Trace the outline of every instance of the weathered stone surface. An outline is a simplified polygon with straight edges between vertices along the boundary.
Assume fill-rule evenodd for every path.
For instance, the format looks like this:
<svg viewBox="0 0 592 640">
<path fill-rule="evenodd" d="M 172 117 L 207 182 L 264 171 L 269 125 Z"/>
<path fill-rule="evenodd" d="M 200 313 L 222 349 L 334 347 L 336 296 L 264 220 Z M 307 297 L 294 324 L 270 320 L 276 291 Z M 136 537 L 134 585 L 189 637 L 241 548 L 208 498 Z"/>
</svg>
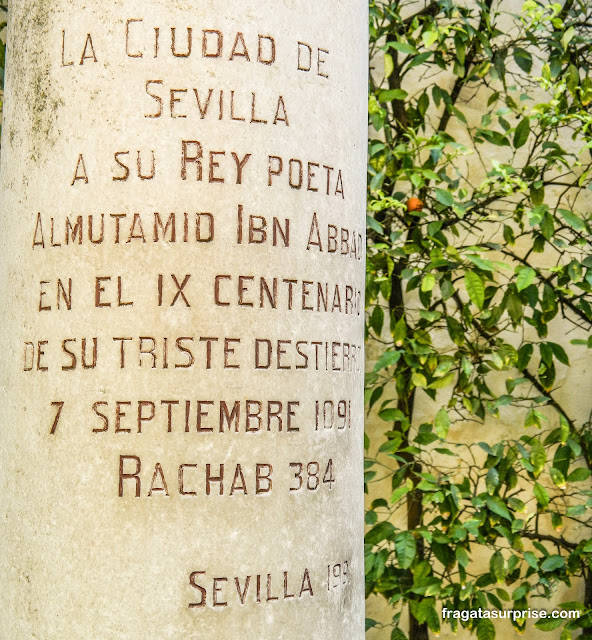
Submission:
<svg viewBox="0 0 592 640">
<path fill-rule="evenodd" d="M 83 3 L 25 0 L 11 6 L 8 77 L 2 153 L 1 270 L 0 539 L 0 638 L 57 640 L 221 639 L 362 639 L 363 632 L 362 495 L 364 232 L 366 117 L 366 5 L 356 0 L 274 2 L 270 0 Z"/>
</svg>

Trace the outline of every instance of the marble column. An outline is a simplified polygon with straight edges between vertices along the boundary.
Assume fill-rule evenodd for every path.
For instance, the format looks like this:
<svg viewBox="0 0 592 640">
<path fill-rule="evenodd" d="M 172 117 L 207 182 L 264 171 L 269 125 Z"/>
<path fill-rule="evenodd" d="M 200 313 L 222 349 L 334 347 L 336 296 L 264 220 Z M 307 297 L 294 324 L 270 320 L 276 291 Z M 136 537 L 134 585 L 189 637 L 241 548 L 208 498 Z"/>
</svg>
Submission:
<svg viewBox="0 0 592 640">
<path fill-rule="evenodd" d="M 362 640 L 364 634 L 362 449 L 367 49 L 367 5 L 359 0 L 231 0 L 119 1 L 23 0 L 12 4 L 9 19 L 9 53 L 2 141 L 0 237 L 1 300 L 0 437 L 0 639 L 5 640 L 168 640 L 321 640 Z"/>
</svg>

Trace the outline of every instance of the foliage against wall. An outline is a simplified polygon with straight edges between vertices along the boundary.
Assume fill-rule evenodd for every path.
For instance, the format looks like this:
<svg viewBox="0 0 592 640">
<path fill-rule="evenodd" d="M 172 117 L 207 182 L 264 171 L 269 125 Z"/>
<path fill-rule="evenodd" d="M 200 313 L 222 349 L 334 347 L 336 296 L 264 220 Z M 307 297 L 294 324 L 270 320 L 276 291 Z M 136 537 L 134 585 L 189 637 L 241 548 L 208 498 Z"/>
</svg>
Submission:
<svg viewBox="0 0 592 640">
<path fill-rule="evenodd" d="M 393 639 L 405 637 L 397 622 L 405 605 L 412 613 L 409 635 L 417 640 L 440 628 L 439 608 L 526 607 L 532 595 L 550 596 L 557 585 L 581 576 L 585 581 L 585 601 L 564 606 L 592 608 L 591 498 L 592 438 L 590 426 L 557 400 L 556 369 L 571 366 L 567 353 L 552 337 L 554 325 L 576 329 L 574 342 L 584 349 L 591 347 L 592 299 L 591 222 L 580 195 L 591 185 L 592 11 L 585 0 L 567 0 L 563 5 L 527 0 L 520 15 L 513 15 L 491 0 L 458 5 L 451 0 L 413 3 L 371 1 L 371 59 L 384 52 L 384 74 L 374 69 L 368 109 L 376 135 L 370 142 L 369 195 L 368 336 L 382 344 L 382 354 L 368 380 L 368 401 L 386 423 L 380 457 L 368 459 L 367 482 L 390 476 L 392 491 L 375 501 L 367 516 L 366 560 L 367 592 L 384 594 L 394 606 Z M 523 427 L 511 438 L 495 444 L 455 445 L 447 435 L 455 421 L 493 422 L 511 407 L 521 412 Z M 432 421 L 418 424 L 414 417 L 418 394 L 425 394 L 440 405 Z M 477 124 L 465 116 L 466 103 L 486 91 L 487 112 Z M 460 169 L 468 152 L 479 158 L 484 175 L 476 178 Z M 482 640 L 495 637 L 491 622 L 467 622 Z M 569 638 L 577 627 L 592 627 L 591 615 L 566 625 L 561 638 Z M 489 567 L 482 571 L 472 560 L 480 548 L 490 556 Z M 5 47 L 0 37 L 0 91 L 3 87 Z M 396 527 L 392 515 L 405 511 L 405 527 Z M 410 192 L 426 206 L 405 207 Z M 537 625 L 549 630 L 564 623 L 546 620 Z"/>
<path fill-rule="evenodd" d="M 459 3 L 450 0 L 414 2 L 370 0 L 371 73 L 369 112 L 374 134 L 369 142 L 369 239 L 367 273 L 367 337 L 380 345 L 381 355 L 367 379 L 367 401 L 384 422 L 384 438 L 377 455 L 367 455 L 366 482 L 391 479 L 389 493 L 375 500 L 367 513 L 366 560 L 367 593 L 383 594 L 393 606 L 392 639 L 406 638 L 399 619 L 404 608 L 410 609 L 409 637 L 420 640 L 440 630 L 440 607 L 455 609 L 545 607 L 532 596 L 550 597 L 558 585 L 584 579 L 586 601 L 562 604 L 585 612 L 578 621 L 540 620 L 535 626 L 543 631 L 562 627 L 562 640 L 585 628 L 585 638 L 592 638 L 592 433 L 589 416 L 563 405 L 556 387 L 557 371 L 570 366 L 569 354 L 553 336 L 571 331 L 573 348 L 592 348 L 592 222 L 585 195 L 592 184 L 592 8 L 586 0 L 568 0 L 562 4 L 527 0 L 517 15 L 512 4 L 487 0 Z M 519 419 L 510 438 L 487 444 L 482 425 L 492 426 L 511 412 Z M 490 619 L 461 621 L 482 640 L 496 637 Z M 426 397 L 435 403 L 433 419 L 422 422 L 416 418 L 418 401 Z M 451 426 L 463 423 L 464 445 L 450 438 Z M 474 99 L 488 106 L 476 121 L 469 109 Z M 474 561 L 479 553 L 489 557 L 488 567 Z M 513 625 L 522 630 L 526 621 L 517 619 Z"/>
</svg>

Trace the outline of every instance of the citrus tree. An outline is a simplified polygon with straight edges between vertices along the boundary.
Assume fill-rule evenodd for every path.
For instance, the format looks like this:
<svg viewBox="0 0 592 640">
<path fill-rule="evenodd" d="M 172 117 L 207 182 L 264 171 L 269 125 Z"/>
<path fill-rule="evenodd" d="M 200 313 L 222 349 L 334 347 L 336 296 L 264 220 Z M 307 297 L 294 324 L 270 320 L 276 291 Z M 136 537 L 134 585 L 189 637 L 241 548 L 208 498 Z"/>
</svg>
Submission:
<svg viewBox="0 0 592 640">
<path fill-rule="evenodd" d="M 379 357 L 367 377 L 367 403 L 384 422 L 384 436 L 377 453 L 367 438 L 366 482 L 383 489 L 367 511 L 366 560 L 367 594 L 382 594 L 393 605 L 391 639 L 425 640 L 444 623 L 469 628 L 482 640 L 495 638 L 496 629 L 490 618 L 441 618 L 441 607 L 458 610 L 542 608 L 559 586 L 584 581 L 585 601 L 561 603 L 565 611 L 579 609 L 580 618 L 538 619 L 538 630 L 560 629 L 562 640 L 574 637 L 592 638 L 592 430 L 584 379 L 579 409 L 566 405 L 557 382 L 571 366 L 570 357 L 592 347 L 592 221 L 589 214 L 592 177 L 592 78 L 592 8 L 586 0 L 568 0 L 564 3 L 476 1 L 462 4 L 449 0 L 417 2 L 370 0 L 371 78 L 369 96 L 370 127 L 368 191 L 367 338 L 378 345 Z M 496 443 L 486 436 L 501 422 L 514 421 L 510 436 Z M 418 420 L 418 405 L 433 407 L 431 420 Z M 404 631 L 399 620 L 407 607 L 410 626 Z M 518 617 L 511 624 L 523 630 L 527 619 Z"/>
</svg>

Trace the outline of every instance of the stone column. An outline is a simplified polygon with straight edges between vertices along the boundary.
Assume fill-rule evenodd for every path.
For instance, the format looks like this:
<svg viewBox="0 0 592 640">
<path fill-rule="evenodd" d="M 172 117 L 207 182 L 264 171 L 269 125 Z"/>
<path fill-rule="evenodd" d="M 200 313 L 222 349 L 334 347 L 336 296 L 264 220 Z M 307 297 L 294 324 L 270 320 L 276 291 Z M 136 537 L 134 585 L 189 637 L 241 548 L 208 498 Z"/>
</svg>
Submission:
<svg viewBox="0 0 592 640">
<path fill-rule="evenodd" d="M 363 639 L 362 478 L 367 9 L 362 0 L 230 0 L 122 1 L 20 0 L 11 6 L 5 119 L 2 135 L 0 494 L 0 639 L 5 640 L 114 640 Z"/>
</svg>

